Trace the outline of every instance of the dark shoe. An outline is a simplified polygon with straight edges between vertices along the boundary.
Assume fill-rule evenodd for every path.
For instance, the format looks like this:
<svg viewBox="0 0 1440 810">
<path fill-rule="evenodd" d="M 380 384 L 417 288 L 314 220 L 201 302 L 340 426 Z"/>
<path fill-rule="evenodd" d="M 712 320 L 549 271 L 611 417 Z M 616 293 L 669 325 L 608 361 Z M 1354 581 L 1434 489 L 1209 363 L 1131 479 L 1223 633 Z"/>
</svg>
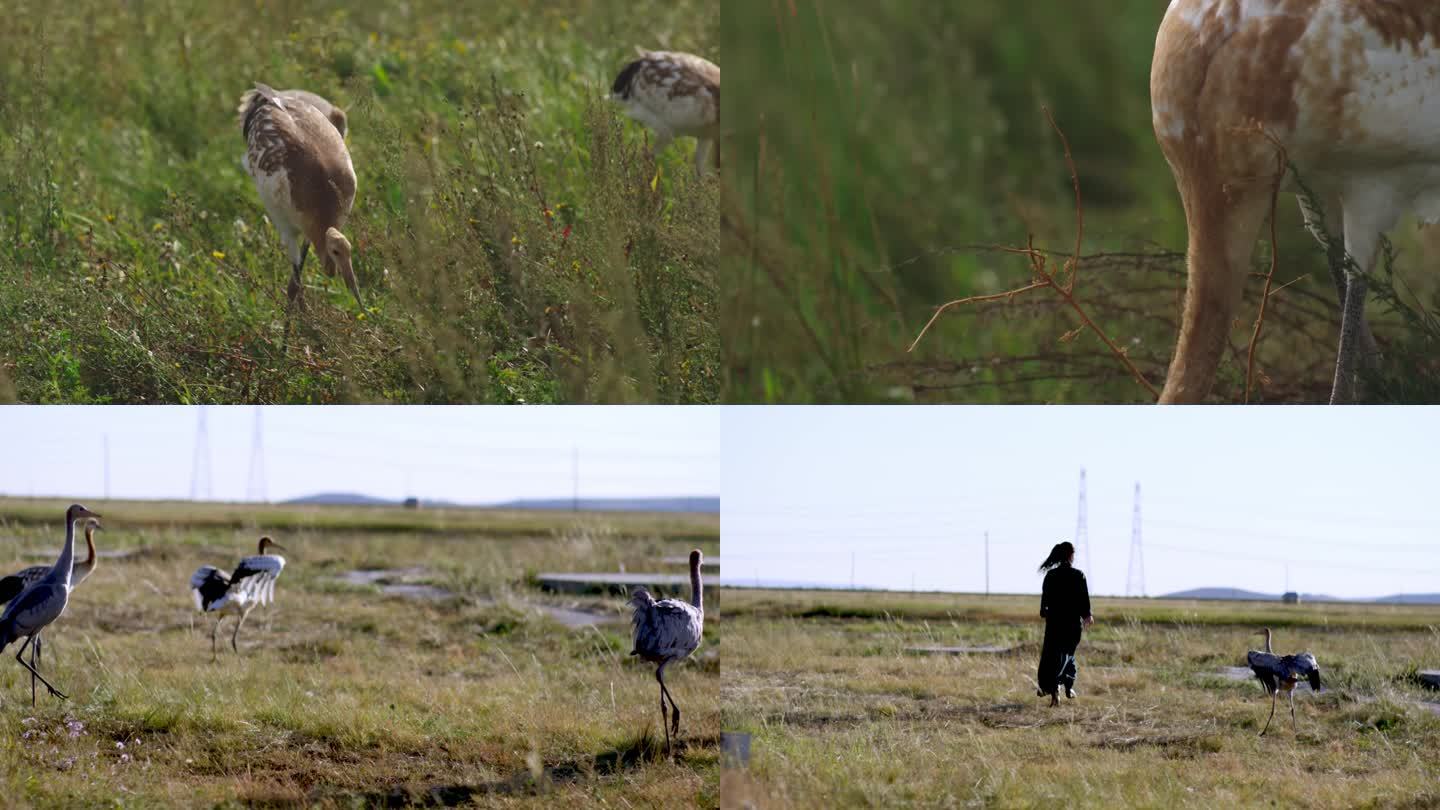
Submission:
<svg viewBox="0 0 1440 810">
<path fill-rule="evenodd" d="M 1076 697 L 1076 693 L 1073 687 L 1066 687 L 1065 693 L 1068 699 L 1073 699 Z"/>
</svg>

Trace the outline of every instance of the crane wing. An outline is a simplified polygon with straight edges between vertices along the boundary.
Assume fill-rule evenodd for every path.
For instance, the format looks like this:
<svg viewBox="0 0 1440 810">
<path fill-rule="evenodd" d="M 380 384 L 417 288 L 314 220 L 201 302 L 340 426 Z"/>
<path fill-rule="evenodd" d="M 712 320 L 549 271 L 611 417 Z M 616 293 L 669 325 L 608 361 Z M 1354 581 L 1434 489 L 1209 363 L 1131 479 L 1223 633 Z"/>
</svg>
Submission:
<svg viewBox="0 0 1440 810">
<path fill-rule="evenodd" d="M 1262 684 L 1267 694 L 1273 693 L 1277 690 L 1279 679 L 1284 676 L 1280 656 L 1260 651 L 1252 650 L 1247 653 L 1247 663 Z"/>
<path fill-rule="evenodd" d="M 671 599 L 658 601 L 637 609 L 634 618 L 635 633 L 633 653 L 648 658 L 682 658 L 687 656 L 699 646 L 703 626 L 699 610 L 687 603 Z"/>
<path fill-rule="evenodd" d="M 20 594 L 26 588 L 26 583 L 17 575 L 11 575 L 0 579 L 0 604 L 7 603 Z"/>
<path fill-rule="evenodd" d="M 282 571 L 285 564 L 284 558 L 277 555 L 255 555 L 242 559 L 230 579 L 231 587 L 245 591 L 249 597 L 259 604 L 268 604 L 272 601 L 275 581 Z"/>
<path fill-rule="evenodd" d="M 53 569 L 49 566 L 31 566 L 0 580 L 0 604 L 6 603 L 18 596 L 25 589 L 37 582 Z"/>
<path fill-rule="evenodd" d="M 196 570 L 192 576 L 190 582 L 191 591 L 197 610 L 203 611 L 207 610 L 208 606 L 225 594 L 229 590 L 230 579 L 226 574 L 213 566 L 205 565 Z"/>
<path fill-rule="evenodd" d="M 1283 662 L 1287 667 L 1292 675 L 1298 680 L 1302 678 L 1307 679 L 1313 691 L 1319 692 L 1321 685 L 1318 663 L 1313 655 L 1307 651 L 1291 656 L 1286 656 Z"/>
</svg>

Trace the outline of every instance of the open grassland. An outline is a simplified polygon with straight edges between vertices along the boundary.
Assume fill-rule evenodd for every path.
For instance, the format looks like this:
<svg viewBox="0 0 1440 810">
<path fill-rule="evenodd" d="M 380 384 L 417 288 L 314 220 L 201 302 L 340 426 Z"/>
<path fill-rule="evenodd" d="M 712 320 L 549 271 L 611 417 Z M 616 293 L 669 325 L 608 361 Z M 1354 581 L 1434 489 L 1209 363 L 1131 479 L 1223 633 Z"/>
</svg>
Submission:
<svg viewBox="0 0 1440 810">
<path fill-rule="evenodd" d="M 663 571 L 658 558 L 685 552 L 714 523 L 701 518 L 683 540 L 620 515 L 532 516 L 532 531 L 493 533 L 480 523 L 446 522 L 454 513 L 405 512 L 412 525 L 353 527 L 320 514 L 334 509 L 288 510 L 309 516 L 275 529 L 266 520 L 284 509 L 257 509 L 244 527 L 227 525 L 202 507 L 193 526 L 148 504 L 93 502 L 105 520 L 96 542 L 104 553 L 94 574 L 76 590 L 66 614 L 48 632 L 42 671 L 72 697 L 64 702 L 44 696 L 32 711 L 27 676 L 8 649 L 0 659 L 0 806 L 197 806 L 304 803 L 325 806 L 420 803 L 522 806 L 714 806 L 718 805 L 719 611 L 707 611 L 706 642 L 692 660 L 673 668 L 666 679 L 683 712 L 682 740 L 675 762 L 664 759 L 653 669 L 632 657 L 622 597 L 549 596 L 530 585 L 531 574 L 542 570 Z M 264 530 L 289 548 L 274 605 L 253 612 L 240 637 L 240 656 L 227 647 L 233 618 L 225 620 L 219 663 L 209 660 L 211 619 L 194 612 L 187 586 L 191 571 L 205 563 L 231 568 Z M 0 516 L 0 561 L 6 571 L 54 558 L 62 538 L 59 526 L 14 519 L 8 503 Z M 381 584 L 350 584 L 346 571 L 419 568 L 392 574 L 429 598 L 400 597 Z M 710 529 L 701 550 L 719 553 Z"/>
<path fill-rule="evenodd" d="M 636 46 L 694 51 L 718 62 L 719 4 L 690 1 L 563 0 L 559 2 L 353 4 L 332 0 L 220 4 L 187 0 L 20 2 L 6 7 L 0 59 L 0 399 L 36 402 L 712 402 L 719 396 L 718 182 L 693 178 L 688 138 L 652 160 L 644 131 L 603 97 Z M 252 81 L 318 92 L 346 109 L 358 190 L 347 228 L 366 308 L 360 312 L 338 278 L 327 278 L 312 254 L 304 272 L 309 310 L 298 319 L 287 350 L 283 340 L 289 262 L 239 161 L 243 146 L 234 108 Z"/>
<path fill-rule="evenodd" d="M 1037 279 L 1030 258 L 1000 248 L 1034 246 L 1046 251 L 1046 270 L 1069 282 L 1060 266 L 1079 249 L 1075 296 L 1090 317 L 1158 390 L 1178 332 L 1184 277 L 1185 220 L 1168 166 L 1153 138 L 1148 77 L 1155 34 L 1167 3 L 1150 0 L 1040 0 L 1018 14 L 1013 3 L 985 0 L 921 8 L 906 0 L 731 0 L 722 24 L 734 81 L 751 90 L 730 97 L 726 125 L 732 132 L 725 169 L 723 326 L 727 402 L 917 401 L 924 402 L 1146 402 L 1154 398 L 1052 289 L 1000 297 Z M 1338 311 L 1324 253 L 1304 228 L 1292 195 L 1280 196 L 1274 247 L 1265 228 L 1212 399 L 1233 402 L 1245 397 L 1246 353 L 1272 254 L 1279 259 L 1256 358 L 1252 402 L 1323 401 L 1328 397 L 1338 333 Z M 1405 223 L 1396 232 L 1395 279 L 1382 272 L 1373 282 L 1369 311 L 1388 364 L 1369 385 L 1373 401 L 1436 401 L 1440 396 L 1440 328 L 1434 323 L 1440 280 L 1425 271 L 1437 253 L 1437 236 Z M 1070 143 L 1083 202 L 1084 234 L 1076 232 L 1076 194 L 1060 140 L 1044 116 L 1046 106 Z M 938 305 L 963 297 L 997 295 L 997 299 L 948 310 L 912 352 L 907 351 Z"/>
<path fill-rule="evenodd" d="M 1032 807 L 1431 807 L 1440 802 L 1440 767 L 1434 754 L 1440 743 L 1440 706 L 1414 673 L 1440 664 L 1440 609 L 1422 606 L 1308 605 L 1095 599 L 1096 623 L 1079 647 L 1078 698 L 1052 710 L 1035 694 L 1034 672 L 1043 633 L 1036 596 L 985 597 L 969 595 L 726 590 L 727 650 L 721 690 L 724 728 L 754 733 L 750 769 L 727 773 L 722 783 L 727 806 L 752 798 L 762 807 L 915 806 Z M 1257 680 L 1225 678 L 1225 668 L 1244 666 L 1246 650 L 1264 643 L 1250 632 L 1264 624 L 1275 628 L 1277 652 L 1313 651 L 1326 681 L 1321 694 L 1297 693 L 1298 734 L 1293 732 L 1283 702 L 1267 737 L 1258 737 L 1270 706 Z M 1008 653 L 926 657 L 906 650 L 927 645 L 1012 647 Z"/>
</svg>

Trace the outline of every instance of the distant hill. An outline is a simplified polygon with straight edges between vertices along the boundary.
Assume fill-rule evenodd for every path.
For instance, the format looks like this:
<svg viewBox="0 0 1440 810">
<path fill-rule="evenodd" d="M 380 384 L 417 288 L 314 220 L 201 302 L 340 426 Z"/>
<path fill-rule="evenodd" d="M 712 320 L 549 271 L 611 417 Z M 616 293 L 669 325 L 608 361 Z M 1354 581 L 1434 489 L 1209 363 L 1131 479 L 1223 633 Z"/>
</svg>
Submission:
<svg viewBox="0 0 1440 810">
<path fill-rule="evenodd" d="M 583 511 L 626 511 L 714 513 L 720 512 L 720 498 L 711 496 L 696 497 L 644 498 L 580 498 L 577 507 Z M 571 510 L 577 503 L 565 497 L 564 499 L 523 499 L 493 505 L 491 508 L 533 510 Z"/>
<path fill-rule="evenodd" d="M 1282 595 L 1257 592 L 1234 588 L 1207 587 L 1187 590 L 1164 595 L 1158 598 L 1173 599 L 1220 600 L 1280 601 Z M 1301 602 L 1362 602 L 1412 604 L 1440 604 L 1440 594 L 1399 594 L 1375 598 L 1360 598 L 1346 599 L 1323 594 L 1300 593 Z"/>
<path fill-rule="evenodd" d="M 458 508 L 568 511 L 577 507 L 583 511 L 668 512 L 718 513 L 720 509 L 720 498 L 712 496 L 692 497 L 620 498 L 582 498 L 577 502 L 567 498 L 539 499 L 521 499 L 492 505 L 468 505 L 442 501 L 421 500 L 422 506 L 430 508 Z M 399 506 L 402 502 L 353 493 L 320 493 L 284 501 L 283 503 L 302 505 Z"/>
<path fill-rule="evenodd" d="M 354 493 L 319 493 L 311 495 L 283 501 L 284 504 L 309 505 L 353 505 L 376 506 L 398 505 L 398 502 Z"/>
</svg>

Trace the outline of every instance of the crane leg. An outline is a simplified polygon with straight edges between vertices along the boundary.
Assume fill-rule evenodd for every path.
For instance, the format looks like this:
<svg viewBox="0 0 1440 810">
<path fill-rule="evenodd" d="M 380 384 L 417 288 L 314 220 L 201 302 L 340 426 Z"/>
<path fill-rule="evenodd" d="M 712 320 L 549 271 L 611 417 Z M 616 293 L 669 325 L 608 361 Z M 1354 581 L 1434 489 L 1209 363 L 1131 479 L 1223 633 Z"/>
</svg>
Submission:
<svg viewBox="0 0 1440 810">
<path fill-rule="evenodd" d="M 1264 736 L 1267 730 L 1271 719 L 1273 719 L 1273 715 L 1275 711 L 1276 693 L 1272 692 L 1271 694 L 1272 698 L 1272 710 L 1264 728 L 1259 736 Z"/>
<path fill-rule="evenodd" d="M 1298 734 L 1298 726 L 1296 719 L 1293 695 L 1293 689 L 1289 694 L 1290 710 L 1292 717 L 1292 730 Z"/>
<path fill-rule="evenodd" d="M 678 740 L 680 717 L 680 711 L 672 696 L 662 681 L 662 694 L 664 698 L 668 698 L 672 711 L 672 733 L 675 739 Z"/>
<path fill-rule="evenodd" d="M 40 656 L 41 640 L 37 635 L 31 648 L 31 657 L 30 662 L 32 669 L 38 670 Z M 36 697 L 37 681 L 35 675 L 32 674 L 31 678 L 32 694 L 32 708 L 36 703 Z"/>
<path fill-rule="evenodd" d="M 246 608 L 240 615 L 232 635 L 232 648 L 238 655 L 238 635 L 243 624 L 248 616 L 250 610 Z"/>
<path fill-rule="evenodd" d="M 26 667 L 31 673 L 33 677 L 37 678 L 44 684 L 51 695 L 64 699 L 69 699 L 66 695 L 60 692 L 23 659 L 23 655 L 25 648 L 33 643 L 35 637 L 30 635 L 22 646 L 17 650 L 16 659 L 21 665 Z"/>
<path fill-rule="evenodd" d="M 656 674 L 656 678 L 660 686 L 660 706 L 662 714 L 662 728 L 666 736 L 666 751 L 667 757 L 671 755 L 672 747 L 670 732 L 670 727 L 668 710 L 666 704 L 667 692 L 663 678 L 664 669 L 668 662 L 660 665 L 657 669 Z"/>
<path fill-rule="evenodd" d="M 217 637 L 220 626 L 224 619 L 224 615 L 222 612 L 217 618 L 214 628 L 212 630 L 212 664 L 218 660 L 217 645 Z"/>
</svg>

